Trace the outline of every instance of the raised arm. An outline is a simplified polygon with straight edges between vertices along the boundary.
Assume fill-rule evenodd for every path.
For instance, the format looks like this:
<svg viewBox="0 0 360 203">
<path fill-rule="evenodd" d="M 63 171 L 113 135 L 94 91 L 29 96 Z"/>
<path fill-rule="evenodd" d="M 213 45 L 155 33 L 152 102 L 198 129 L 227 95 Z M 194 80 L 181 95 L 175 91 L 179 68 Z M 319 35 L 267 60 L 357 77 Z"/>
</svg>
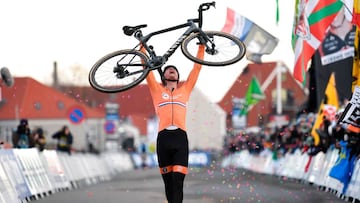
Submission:
<svg viewBox="0 0 360 203">
<path fill-rule="evenodd" d="M 199 75 L 200 71 L 202 67 L 202 65 L 197 63 L 194 63 L 193 69 L 191 71 L 188 77 L 186 82 L 187 84 L 187 88 L 192 89 L 193 89 L 195 85 Z M 204 45 L 200 45 L 198 49 L 197 56 L 197 58 L 202 59 L 204 59 L 204 55 L 205 47 Z"/>
<path fill-rule="evenodd" d="M 154 71 L 149 71 L 149 72 L 146 78 L 147 84 L 150 89 L 150 90 L 156 88 L 156 87 L 158 84 L 158 83 L 155 78 L 155 76 L 153 72 Z M 144 47 L 142 47 L 141 46 L 140 51 L 146 54 L 146 51 Z M 145 62 L 143 61 L 142 61 L 143 63 Z"/>
</svg>

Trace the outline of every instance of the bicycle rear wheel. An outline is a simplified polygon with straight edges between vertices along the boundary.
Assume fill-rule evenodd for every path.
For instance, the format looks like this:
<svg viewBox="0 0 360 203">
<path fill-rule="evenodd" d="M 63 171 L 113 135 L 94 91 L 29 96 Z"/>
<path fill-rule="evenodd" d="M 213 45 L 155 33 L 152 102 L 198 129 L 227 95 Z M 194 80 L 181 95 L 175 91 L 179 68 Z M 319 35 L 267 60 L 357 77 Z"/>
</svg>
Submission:
<svg viewBox="0 0 360 203">
<path fill-rule="evenodd" d="M 148 74 L 149 70 L 144 64 L 145 61 L 148 61 L 148 56 L 141 52 L 136 50 L 132 50 L 122 50 L 116 51 L 106 55 L 100 59 L 94 64 L 89 73 L 89 82 L 92 87 L 97 90 L 106 93 L 112 93 L 121 92 L 129 89 L 135 86 L 144 80 Z"/>
<path fill-rule="evenodd" d="M 181 46 L 181 49 L 184 55 L 189 59 L 193 61 L 203 65 L 214 66 L 224 66 L 233 64 L 237 62 L 243 58 L 246 52 L 246 48 L 244 43 L 240 40 L 234 36 L 230 34 L 218 31 L 204 31 L 210 39 L 215 46 L 212 50 L 208 49 L 205 52 L 204 58 L 203 60 L 196 57 L 197 55 L 200 33 L 195 33 L 187 37 L 183 42 Z"/>
</svg>

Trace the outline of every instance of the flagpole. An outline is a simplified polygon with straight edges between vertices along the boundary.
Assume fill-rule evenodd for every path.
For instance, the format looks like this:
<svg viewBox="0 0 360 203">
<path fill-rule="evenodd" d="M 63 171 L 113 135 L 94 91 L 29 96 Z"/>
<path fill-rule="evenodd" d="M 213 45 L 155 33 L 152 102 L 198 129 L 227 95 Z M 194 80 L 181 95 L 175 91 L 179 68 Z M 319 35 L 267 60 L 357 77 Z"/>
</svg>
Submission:
<svg viewBox="0 0 360 203">
<path fill-rule="evenodd" d="M 282 83 L 281 85 L 282 81 L 281 75 L 282 73 L 282 66 L 281 61 L 280 63 L 278 60 L 276 69 L 277 77 L 276 89 L 277 93 L 276 95 L 277 97 L 277 107 L 276 109 L 277 115 L 281 115 L 282 113 L 282 100 L 281 95 Z"/>
</svg>

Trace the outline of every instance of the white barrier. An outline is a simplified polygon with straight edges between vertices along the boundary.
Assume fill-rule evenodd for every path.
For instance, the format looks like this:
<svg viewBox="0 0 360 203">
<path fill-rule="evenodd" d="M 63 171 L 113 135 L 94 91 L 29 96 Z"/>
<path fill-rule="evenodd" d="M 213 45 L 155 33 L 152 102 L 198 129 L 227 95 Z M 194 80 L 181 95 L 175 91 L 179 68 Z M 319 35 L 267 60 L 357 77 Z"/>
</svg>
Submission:
<svg viewBox="0 0 360 203">
<path fill-rule="evenodd" d="M 77 153 L 70 154 L 58 152 L 54 150 L 45 150 L 40 152 L 34 147 L 29 149 L 0 149 L 0 157 L 1 161 L 0 168 L 0 203 L 21 203 L 35 200 L 62 190 L 68 190 L 79 187 L 83 185 L 88 185 L 110 180 L 115 175 L 126 170 L 130 170 L 134 168 L 129 154 L 125 153 L 104 153 L 100 155 Z"/>
<path fill-rule="evenodd" d="M 15 189 L 11 183 L 2 165 L 0 165 L 0 191 L 1 191 L 0 195 L 0 199 L 1 203 L 6 203 L 10 202 L 19 203 L 21 202 L 19 198 Z M 1 158 L 1 162 L 3 162 L 3 156 L 0 156 Z"/>
<path fill-rule="evenodd" d="M 328 175 L 337 158 L 339 153 L 339 149 L 332 149 L 325 154 L 321 152 L 311 158 L 307 153 L 301 153 L 301 151 L 297 150 L 293 153 L 287 153 L 277 160 L 273 160 L 271 152 L 258 155 L 252 155 L 246 150 L 240 151 L 223 158 L 221 165 L 223 167 L 229 167 L 242 168 L 256 172 L 263 173 L 296 179 L 307 182 L 326 189 L 329 190 L 335 191 L 338 196 L 344 196 L 347 198 L 351 198 L 355 200 L 360 200 L 360 162 L 358 159 L 356 162 L 352 177 L 345 194 L 342 194 L 344 184 Z M 308 171 L 305 171 L 306 166 L 310 163 Z"/>
<path fill-rule="evenodd" d="M 12 187 L 15 190 L 16 194 L 15 194 L 20 201 L 26 201 L 28 197 L 29 199 L 32 195 L 29 188 L 27 183 L 26 183 L 24 175 L 21 171 L 21 169 L 16 157 L 14 151 L 10 149 L 6 149 L 4 150 L 0 150 L 1 164 L 5 172 L 7 177 L 10 182 Z M 2 190 L 1 193 L 3 194 Z"/>
<path fill-rule="evenodd" d="M 125 153 L 111 152 L 103 153 L 100 155 L 75 153 L 71 155 L 51 150 L 45 150 L 40 153 L 34 148 L 30 149 L 0 149 L 0 156 L 1 161 L 0 168 L 0 203 L 10 202 L 19 203 L 36 199 L 64 189 L 71 189 L 104 181 L 110 180 L 113 176 L 125 171 L 134 169 L 134 164 L 129 154 Z M 284 176 L 301 180 L 336 191 L 338 195 L 343 195 L 358 200 L 360 199 L 360 161 L 357 161 L 346 194 L 342 194 L 343 184 L 337 180 L 328 176 L 330 170 L 337 158 L 339 150 L 330 150 L 326 154 L 322 153 L 313 156 L 308 171 L 305 173 L 305 167 L 308 163 L 310 157 L 305 153 L 301 153 L 299 149 L 293 153 L 288 153 L 281 157 L 277 160 L 273 160 L 271 151 L 265 151 L 257 156 L 250 154 L 247 150 L 243 150 L 223 159 L 221 165 L 223 167 L 243 168 L 261 173 L 280 176 Z M 202 163 L 205 157 L 195 158 L 197 164 Z"/>
<path fill-rule="evenodd" d="M 346 196 L 352 197 L 356 199 L 360 199 L 360 192 L 359 194 L 360 188 L 360 161 L 358 161 L 355 166 L 351 181 L 350 182 L 346 192 Z"/>
<path fill-rule="evenodd" d="M 222 167 L 228 167 L 241 168 L 250 169 L 250 155 L 248 151 L 246 150 L 242 150 L 242 151 L 230 155 L 224 158 L 221 164 Z"/>
<path fill-rule="evenodd" d="M 325 155 L 323 152 L 319 152 L 316 156 L 314 156 L 311 162 L 308 173 L 309 175 L 307 181 L 314 184 L 319 185 L 321 186 L 322 184 L 321 179 L 323 170 L 325 165 L 324 164 Z"/>
<path fill-rule="evenodd" d="M 322 186 L 326 187 L 331 190 L 338 191 L 342 191 L 343 185 L 340 181 L 329 176 L 328 175 L 331 169 L 331 168 L 334 164 L 335 163 L 339 153 L 339 149 L 335 149 L 330 151 L 327 153 L 327 161 L 328 163 L 327 168 L 324 175 L 324 185 Z"/>
<path fill-rule="evenodd" d="M 43 163 L 45 166 L 50 179 L 57 191 L 58 190 L 64 189 L 70 187 L 70 183 L 68 178 L 65 173 L 64 167 L 61 163 L 57 152 L 53 150 L 44 150 L 42 153 L 43 159 Z"/>
<path fill-rule="evenodd" d="M 104 161 L 106 165 L 109 169 L 112 175 L 116 175 L 124 171 L 133 169 L 134 168 L 130 155 L 126 153 L 112 152 L 104 152 L 106 153 L 102 153 L 101 156 Z"/>
<path fill-rule="evenodd" d="M 55 189 L 51 182 L 49 177 L 46 171 L 44 166 L 41 161 L 37 149 L 33 148 L 31 149 L 27 149 L 23 150 L 19 149 L 15 149 L 13 150 L 15 154 L 17 162 L 19 163 L 21 172 L 23 174 L 26 183 L 30 191 L 31 195 L 36 198 L 41 197 L 46 194 L 54 190 Z"/>
</svg>

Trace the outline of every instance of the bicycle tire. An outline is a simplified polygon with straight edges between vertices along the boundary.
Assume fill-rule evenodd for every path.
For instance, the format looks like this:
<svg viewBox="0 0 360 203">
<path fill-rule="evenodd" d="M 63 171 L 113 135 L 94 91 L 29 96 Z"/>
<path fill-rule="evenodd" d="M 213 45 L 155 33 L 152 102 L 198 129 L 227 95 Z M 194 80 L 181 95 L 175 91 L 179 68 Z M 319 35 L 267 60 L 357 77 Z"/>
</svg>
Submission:
<svg viewBox="0 0 360 203">
<path fill-rule="evenodd" d="M 89 82 L 92 87 L 97 90 L 101 92 L 108 93 L 115 93 L 124 91 L 134 87 L 143 81 L 149 73 L 149 69 L 146 67 L 144 67 L 144 61 L 148 61 L 148 56 L 140 51 L 136 50 L 126 49 L 128 50 L 121 50 L 110 53 L 101 58 L 94 64 L 90 70 L 89 75 Z M 120 71 L 116 72 L 115 69 L 118 68 L 120 63 L 124 69 L 124 75 L 120 77 Z"/>
<path fill-rule="evenodd" d="M 241 60 L 245 55 L 246 51 L 246 47 L 244 43 L 236 37 L 230 34 L 224 32 L 216 31 L 204 31 L 210 38 L 215 44 L 216 48 L 216 52 L 212 53 L 208 50 L 205 51 L 204 59 L 203 60 L 196 57 L 198 48 L 200 33 L 194 33 L 189 36 L 185 39 L 181 45 L 181 49 L 183 53 L 186 57 L 192 61 L 203 65 L 214 66 L 225 66 L 233 64 Z"/>
</svg>

